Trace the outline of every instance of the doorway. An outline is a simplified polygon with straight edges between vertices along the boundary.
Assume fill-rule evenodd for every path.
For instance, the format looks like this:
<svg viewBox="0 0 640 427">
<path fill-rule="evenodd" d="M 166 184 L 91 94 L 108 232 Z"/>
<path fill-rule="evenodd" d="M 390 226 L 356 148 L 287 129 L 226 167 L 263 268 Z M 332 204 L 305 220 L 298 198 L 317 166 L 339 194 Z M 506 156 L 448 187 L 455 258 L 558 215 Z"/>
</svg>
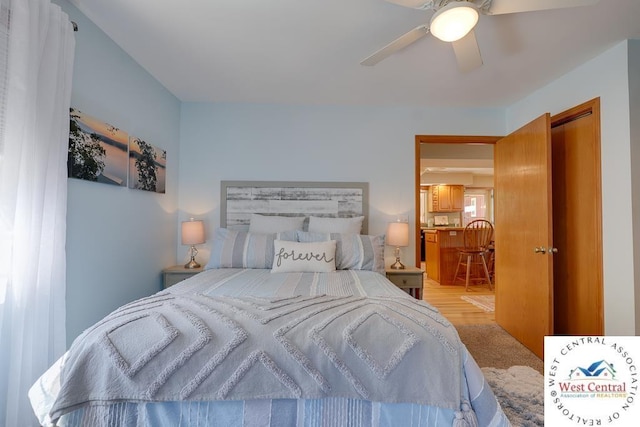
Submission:
<svg viewBox="0 0 640 427">
<path fill-rule="evenodd" d="M 504 230 L 503 237 L 511 240 L 514 251 L 503 251 L 506 255 L 496 267 L 496 296 L 496 320 L 510 333 L 541 356 L 544 334 L 602 335 L 604 330 L 600 150 L 600 102 L 597 98 L 544 120 L 549 144 L 548 187 L 550 226 L 549 238 L 521 251 L 521 256 L 508 260 L 522 245 L 522 232 Z M 420 144 L 437 143 L 463 144 L 474 143 L 496 144 L 502 137 L 466 136 L 416 136 L 415 168 L 416 210 L 420 205 Z M 498 295 L 502 283 L 519 283 L 524 273 L 533 271 L 537 280 L 530 288 L 539 287 L 541 275 L 548 276 L 547 294 L 542 300 L 526 297 L 527 290 L 516 290 L 507 295 Z M 530 326 L 542 324 L 527 314 L 540 311 L 541 306 L 548 307 L 547 329 L 529 334 L 523 330 Z M 533 268 L 537 261 L 545 258 L 550 262 L 550 275 L 540 274 L 542 269 Z M 516 313 L 509 314 L 505 311 L 505 317 L 500 318 L 501 307 L 518 306 L 517 301 L 523 302 Z M 541 169 L 524 163 L 515 169 L 513 176 L 523 175 L 522 171 Z M 522 191 L 515 189 L 509 192 L 508 204 L 512 203 L 511 196 L 517 192 L 530 196 L 530 189 L 524 184 Z M 420 224 L 416 222 L 415 241 L 420 242 Z M 532 146 L 525 142 L 521 151 L 531 154 Z M 420 265 L 420 250 L 416 248 L 416 265 Z M 522 226 L 534 230 L 537 225 L 530 222 Z M 503 157 L 503 164 L 508 164 L 511 153 Z M 510 268 L 521 261 L 521 268 Z M 501 196 L 496 185 L 496 200 Z M 530 336 L 525 339 L 521 338 L 524 333 Z M 499 226 L 506 226 L 499 220 Z"/>
<path fill-rule="evenodd" d="M 471 144 L 478 145 L 493 145 L 502 137 L 498 136 L 465 136 L 443 135 L 416 135 L 415 140 L 415 195 L 416 217 L 419 217 L 420 207 L 422 206 L 421 201 L 421 164 L 420 164 L 422 144 L 438 144 L 467 145 Z M 416 254 L 415 252 L 416 262 L 416 266 L 421 266 L 421 242 L 422 238 L 421 225 L 420 221 L 416 221 L 415 228 Z"/>
</svg>

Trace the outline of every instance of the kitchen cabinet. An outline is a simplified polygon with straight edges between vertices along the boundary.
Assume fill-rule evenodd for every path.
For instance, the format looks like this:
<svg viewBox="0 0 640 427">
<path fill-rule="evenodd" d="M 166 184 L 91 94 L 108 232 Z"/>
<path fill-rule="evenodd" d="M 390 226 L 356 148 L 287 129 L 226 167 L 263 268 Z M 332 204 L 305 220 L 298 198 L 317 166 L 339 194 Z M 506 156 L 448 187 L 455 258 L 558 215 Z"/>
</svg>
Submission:
<svg viewBox="0 0 640 427">
<path fill-rule="evenodd" d="M 460 185 L 452 185 L 448 187 L 450 188 L 450 193 L 451 207 L 453 211 L 464 211 L 464 186 Z"/>
<path fill-rule="evenodd" d="M 426 272 L 429 279 L 439 282 L 440 280 L 440 250 L 438 238 L 438 232 L 434 230 L 427 230 L 424 232 L 425 238 Z"/>
<path fill-rule="evenodd" d="M 428 212 L 459 212 L 464 210 L 464 186 L 460 185 L 437 185 L 435 186 L 431 186 L 428 196 Z"/>
</svg>

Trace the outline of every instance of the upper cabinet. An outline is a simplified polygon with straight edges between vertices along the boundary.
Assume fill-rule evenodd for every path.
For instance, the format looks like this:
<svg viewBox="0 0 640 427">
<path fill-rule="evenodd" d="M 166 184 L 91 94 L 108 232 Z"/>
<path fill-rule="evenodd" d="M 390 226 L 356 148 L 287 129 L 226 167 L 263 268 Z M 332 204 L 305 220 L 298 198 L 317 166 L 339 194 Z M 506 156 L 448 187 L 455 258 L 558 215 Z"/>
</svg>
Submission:
<svg viewBox="0 0 640 427">
<path fill-rule="evenodd" d="M 453 185 L 449 186 L 451 199 L 451 207 L 453 211 L 464 211 L 464 186 L 460 185 Z"/>
<path fill-rule="evenodd" d="M 460 185 L 438 185 L 436 186 L 431 186 L 428 196 L 428 212 L 461 212 L 464 208 L 464 186 Z"/>
</svg>

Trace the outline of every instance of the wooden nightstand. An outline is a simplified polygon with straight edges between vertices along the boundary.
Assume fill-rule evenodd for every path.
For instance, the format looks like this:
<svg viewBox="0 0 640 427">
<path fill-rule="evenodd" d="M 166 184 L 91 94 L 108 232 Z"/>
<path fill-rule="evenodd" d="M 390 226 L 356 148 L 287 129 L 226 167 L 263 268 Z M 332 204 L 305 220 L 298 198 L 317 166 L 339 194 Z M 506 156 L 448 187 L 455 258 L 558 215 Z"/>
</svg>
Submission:
<svg viewBox="0 0 640 427">
<path fill-rule="evenodd" d="M 424 271 L 419 268 L 408 266 L 404 269 L 399 270 L 387 268 L 385 270 L 387 278 L 397 286 L 408 293 L 416 299 L 422 299 L 423 277 Z"/>
<path fill-rule="evenodd" d="M 203 271 L 203 267 L 191 269 L 188 269 L 181 265 L 176 265 L 162 270 L 163 282 L 163 287 L 167 288 L 196 274 Z"/>
</svg>

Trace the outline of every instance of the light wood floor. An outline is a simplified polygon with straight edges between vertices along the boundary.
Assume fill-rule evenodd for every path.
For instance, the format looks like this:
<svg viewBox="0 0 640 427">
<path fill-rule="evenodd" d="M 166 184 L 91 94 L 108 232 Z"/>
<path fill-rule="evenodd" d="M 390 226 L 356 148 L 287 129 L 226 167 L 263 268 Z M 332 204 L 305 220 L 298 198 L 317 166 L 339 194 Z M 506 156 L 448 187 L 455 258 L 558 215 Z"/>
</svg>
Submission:
<svg viewBox="0 0 640 427">
<path fill-rule="evenodd" d="M 423 299 L 440 310 L 440 311 L 453 325 L 484 324 L 495 324 L 495 312 L 486 312 L 480 308 L 460 298 L 464 295 L 489 295 L 494 293 L 485 285 L 480 285 L 470 286 L 467 293 L 464 286 L 443 286 L 425 277 L 423 289 Z"/>
</svg>

